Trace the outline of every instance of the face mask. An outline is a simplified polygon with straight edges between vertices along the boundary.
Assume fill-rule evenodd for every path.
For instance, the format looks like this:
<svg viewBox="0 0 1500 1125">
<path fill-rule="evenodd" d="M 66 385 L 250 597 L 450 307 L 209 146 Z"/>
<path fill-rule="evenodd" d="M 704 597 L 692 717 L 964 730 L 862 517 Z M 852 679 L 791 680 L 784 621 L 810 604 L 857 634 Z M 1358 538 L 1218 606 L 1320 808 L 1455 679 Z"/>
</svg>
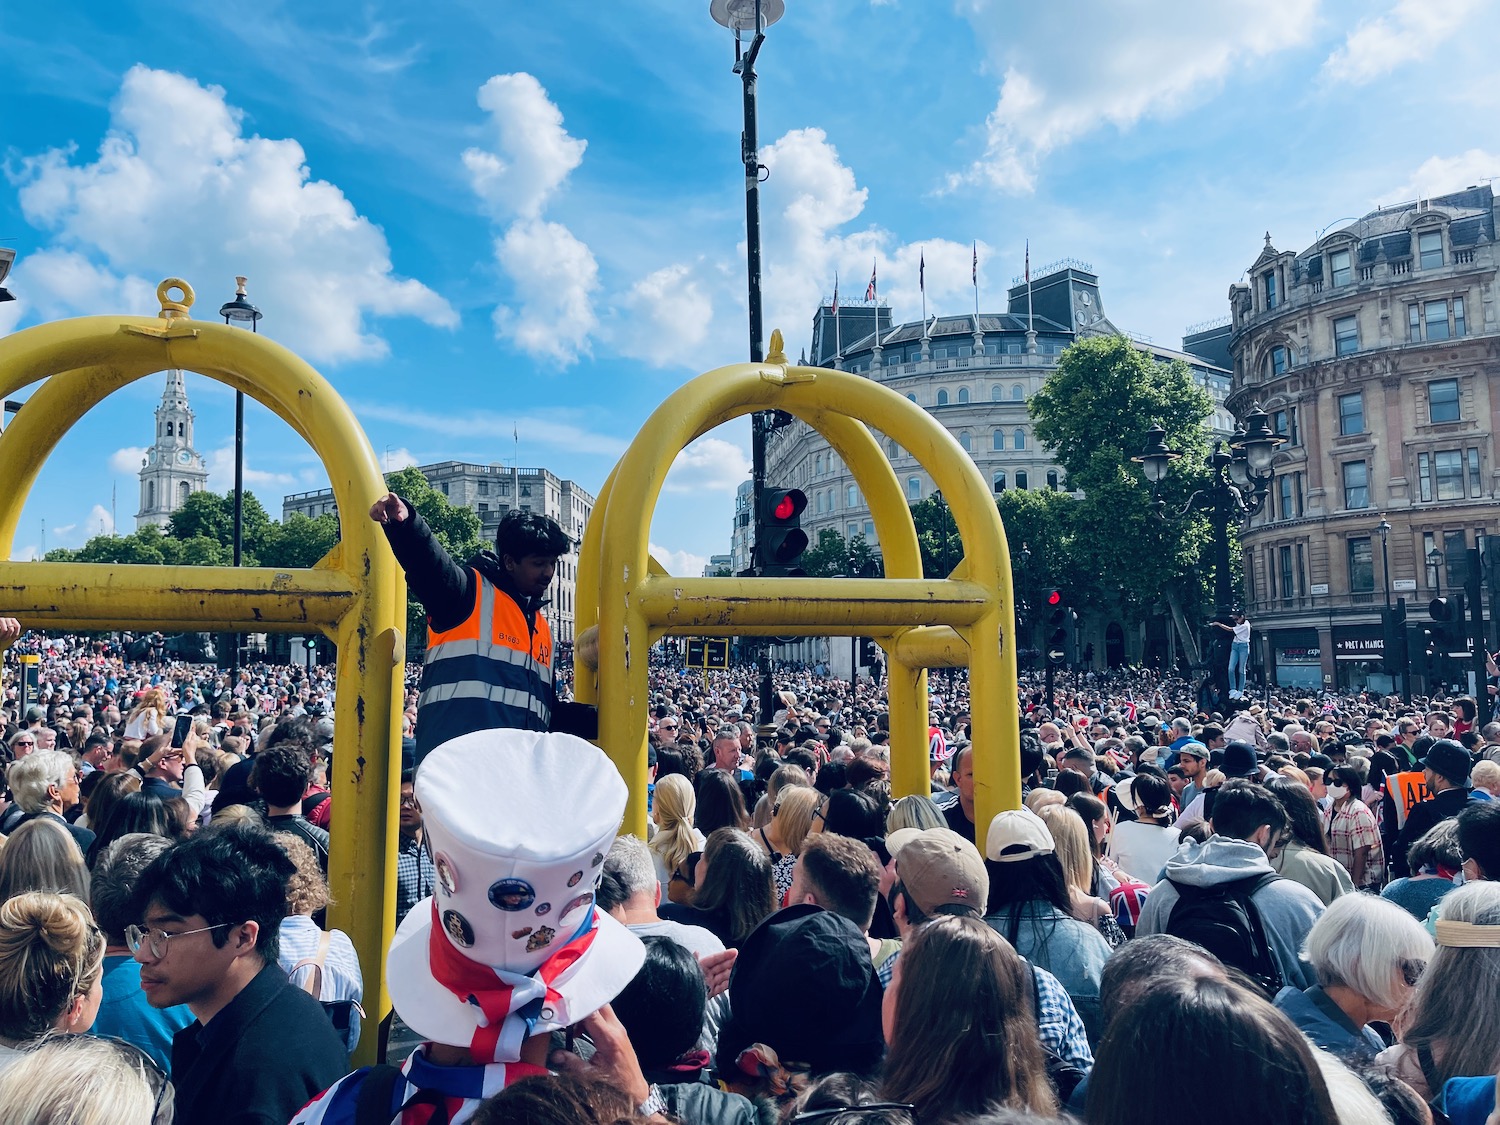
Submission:
<svg viewBox="0 0 1500 1125">
<path fill-rule="evenodd" d="M 1346 786 L 1329 784 L 1327 788 L 1328 795 L 1335 800 L 1341 800 L 1347 796 L 1349 791 Z"/>
</svg>

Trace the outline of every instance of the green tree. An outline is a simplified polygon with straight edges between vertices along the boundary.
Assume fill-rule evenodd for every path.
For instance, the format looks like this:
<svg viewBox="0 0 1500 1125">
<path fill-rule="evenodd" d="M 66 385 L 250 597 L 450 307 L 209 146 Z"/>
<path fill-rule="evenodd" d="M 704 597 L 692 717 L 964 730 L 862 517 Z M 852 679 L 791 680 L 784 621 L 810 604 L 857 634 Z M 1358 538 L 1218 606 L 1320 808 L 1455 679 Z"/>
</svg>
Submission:
<svg viewBox="0 0 1500 1125">
<path fill-rule="evenodd" d="M 1175 519 L 1194 491 L 1207 482 L 1205 421 L 1212 411 L 1212 400 L 1182 361 L 1159 362 L 1122 336 L 1087 338 L 1067 348 L 1055 371 L 1029 403 L 1037 436 L 1067 472 L 1069 488 L 1083 492 L 1074 513 L 1068 553 L 1075 568 L 1077 604 L 1116 604 L 1125 613 L 1144 614 L 1164 596 L 1187 652 L 1196 657 L 1195 631 L 1188 617 L 1197 615 L 1206 599 L 1203 575 L 1210 528 L 1200 512 Z M 1165 427 L 1168 445 L 1183 454 L 1159 489 L 1161 505 L 1156 507 L 1140 466 L 1133 463 L 1154 423 Z"/>
<path fill-rule="evenodd" d="M 809 577 L 840 577 L 848 575 L 851 557 L 858 573 L 865 574 L 876 560 L 876 556 L 863 534 L 858 534 L 848 541 L 836 530 L 826 528 L 819 531 L 817 543 L 806 550 L 798 562 Z"/>
<path fill-rule="evenodd" d="M 293 513 L 280 525 L 272 525 L 275 533 L 263 549 L 260 565 L 282 568 L 312 568 L 340 539 L 339 519 L 330 512 L 313 518 L 300 513 Z"/>
<path fill-rule="evenodd" d="M 946 578 L 963 557 L 964 553 L 962 541 L 956 521 L 944 498 L 938 495 L 911 504 L 910 508 L 920 550 L 924 578 Z"/>
<path fill-rule="evenodd" d="M 171 537 L 181 541 L 202 537 L 224 545 L 229 548 L 232 561 L 234 496 L 232 490 L 222 495 L 205 490 L 190 495 L 184 504 L 172 515 L 169 530 Z M 261 557 L 279 533 L 279 526 L 274 524 L 254 493 L 247 491 L 243 494 L 242 513 L 242 563 L 247 566 L 261 565 Z M 201 565 L 220 565 L 215 562 Z"/>
</svg>

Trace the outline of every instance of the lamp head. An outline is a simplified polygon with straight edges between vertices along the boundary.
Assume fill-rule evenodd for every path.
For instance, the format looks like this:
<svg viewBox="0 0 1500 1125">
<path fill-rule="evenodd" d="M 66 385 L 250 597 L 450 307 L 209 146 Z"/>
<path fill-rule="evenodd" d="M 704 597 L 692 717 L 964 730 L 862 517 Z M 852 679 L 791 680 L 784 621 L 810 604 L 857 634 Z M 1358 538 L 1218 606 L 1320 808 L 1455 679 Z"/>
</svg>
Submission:
<svg viewBox="0 0 1500 1125">
<path fill-rule="evenodd" d="M 719 24 L 736 32 L 757 30 L 756 21 L 757 0 L 711 0 L 710 15 Z M 760 31 L 779 21 L 784 13 L 784 0 L 760 0 Z"/>
<path fill-rule="evenodd" d="M 1159 423 L 1148 430 L 1144 449 L 1141 454 L 1133 457 L 1132 461 L 1142 465 L 1147 481 L 1154 485 L 1164 479 L 1172 462 L 1180 458 L 1181 454 L 1170 449 L 1165 442 L 1166 431 Z"/>
<path fill-rule="evenodd" d="M 247 300 L 246 277 L 237 276 L 235 298 L 221 306 L 220 313 L 228 324 L 248 325 L 252 331 L 257 331 L 258 321 L 263 317 L 261 311 Z"/>
</svg>

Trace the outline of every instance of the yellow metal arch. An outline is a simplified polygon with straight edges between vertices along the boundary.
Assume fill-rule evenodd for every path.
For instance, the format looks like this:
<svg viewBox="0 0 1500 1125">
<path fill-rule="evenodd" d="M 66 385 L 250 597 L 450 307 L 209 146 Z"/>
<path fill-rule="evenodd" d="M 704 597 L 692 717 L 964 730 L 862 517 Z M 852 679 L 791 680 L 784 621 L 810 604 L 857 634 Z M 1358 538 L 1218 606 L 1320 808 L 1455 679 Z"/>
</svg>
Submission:
<svg viewBox="0 0 1500 1125">
<path fill-rule="evenodd" d="M 372 448 L 348 406 L 324 378 L 296 355 L 265 337 L 187 317 L 194 296 L 187 283 L 171 278 L 157 289 L 164 307 L 160 318 L 100 316 L 43 324 L 0 339 L 0 398 L 45 379 L 0 438 L 0 560 L 9 559 L 23 505 L 46 458 L 76 421 L 116 389 L 168 368 L 196 372 L 235 388 L 270 408 L 308 442 L 327 469 L 341 516 L 341 542 L 312 569 L 173 567 L 0 561 L 0 614 L 42 628 L 93 630 L 124 628 L 320 632 L 337 644 L 333 793 L 338 821 L 330 856 L 331 924 L 348 931 L 361 958 L 368 1006 L 382 1014 L 389 1006 L 384 977 L 384 952 L 394 928 L 397 785 L 403 682 L 405 580 L 376 524 L 359 516 L 386 487 Z M 361 1062 L 374 1059 L 373 1027 L 357 1053 Z"/>
<path fill-rule="evenodd" d="M 578 697 L 599 704 L 601 743 L 632 788 L 626 827 L 644 833 L 648 689 L 647 650 L 665 633 L 867 635 L 877 638 L 890 656 L 893 791 L 898 794 L 928 791 L 925 666 L 969 663 L 978 825 L 987 825 L 994 813 L 1019 805 L 1020 791 L 1015 652 L 1005 641 L 1014 621 L 1008 546 L 998 511 L 978 470 L 951 435 L 925 412 L 888 388 L 848 373 L 787 365 L 773 339 L 773 358 L 764 364 L 737 364 L 710 372 L 680 388 L 654 412 L 615 468 L 598 499 L 579 560 L 580 631 L 592 625 L 589 592 L 598 589 L 598 678 L 582 665 L 576 670 Z M 888 568 L 886 579 L 759 579 L 670 577 L 648 554 L 649 526 L 663 481 L 677 453 L 698 436 L 735 417 L 761 410 L 785 410 L 817 429 L 841 455 L 869 502 Z M 947 580 L 923 580 L 914 526 L 900 484 L 866 424 L 898 442 L 924 466 L 947 498 L 965 548 L 965 558 Z"/>
</svg>

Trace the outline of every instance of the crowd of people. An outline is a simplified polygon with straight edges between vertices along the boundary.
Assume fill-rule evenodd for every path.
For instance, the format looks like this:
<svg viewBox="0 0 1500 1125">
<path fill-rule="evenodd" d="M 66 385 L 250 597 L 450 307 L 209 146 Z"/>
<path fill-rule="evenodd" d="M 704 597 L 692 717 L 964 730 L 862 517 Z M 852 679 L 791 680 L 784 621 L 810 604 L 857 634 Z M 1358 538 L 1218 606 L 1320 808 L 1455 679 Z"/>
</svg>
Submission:
<svg viewBox="0 0 1500 1125">
<path fill-rule="evenodd" d="M 397 1018 L 424 1042 L 400 1068 L 348 1071 L 351 1048 L 385 1030 L 362 1018 L 362 971 L 347 936 L 326 930 L 333 684 L 326 671 L 255 665 L 234 678 L 209 667 L 132 661 L 109 641 L 29 634 L 22 643 L 43 656 L 41 688 L 23 713 L 6 681 L 7 804 L 0 827 L 0 1103 L 5 1121 L 192 1122 L 610 1122 L 645 1117 L 694 1123 L 1089 1121 L 1486 1122 L 1500 1065 L 1500 725 L 1473 700 L 1277 697 L 1223 714 L 1197 712 L 1189 685 L 1136 671 L 1062 676 L 1054 712 L 1032 681 L 1021 683 L 1023 806 L 976 826 L 966 680 L 961 672 L 932 674 L 931 792 L 892 798 L 882 685 L 779 668 L 772 738 L 757 746 L 757 675 L 752 667 L 702 675 L 653 659 L 651 831 L 617 838 L 624 788 L 595 748 L 567 735 L 494 730 L 449 741 L 402 778 L 396 941 L 387 970 Z M 487 1025 L 503 1039 L 524 1011 L 513 1060 L 479 1044 Z M 579 965 L 530 996 L 526 985 L 571 950 Z M 519 753 L 526 771 L 495 770 L 496 760 Z M 408 754 L 419 692 L 407 696 Z"/>
</svg>

